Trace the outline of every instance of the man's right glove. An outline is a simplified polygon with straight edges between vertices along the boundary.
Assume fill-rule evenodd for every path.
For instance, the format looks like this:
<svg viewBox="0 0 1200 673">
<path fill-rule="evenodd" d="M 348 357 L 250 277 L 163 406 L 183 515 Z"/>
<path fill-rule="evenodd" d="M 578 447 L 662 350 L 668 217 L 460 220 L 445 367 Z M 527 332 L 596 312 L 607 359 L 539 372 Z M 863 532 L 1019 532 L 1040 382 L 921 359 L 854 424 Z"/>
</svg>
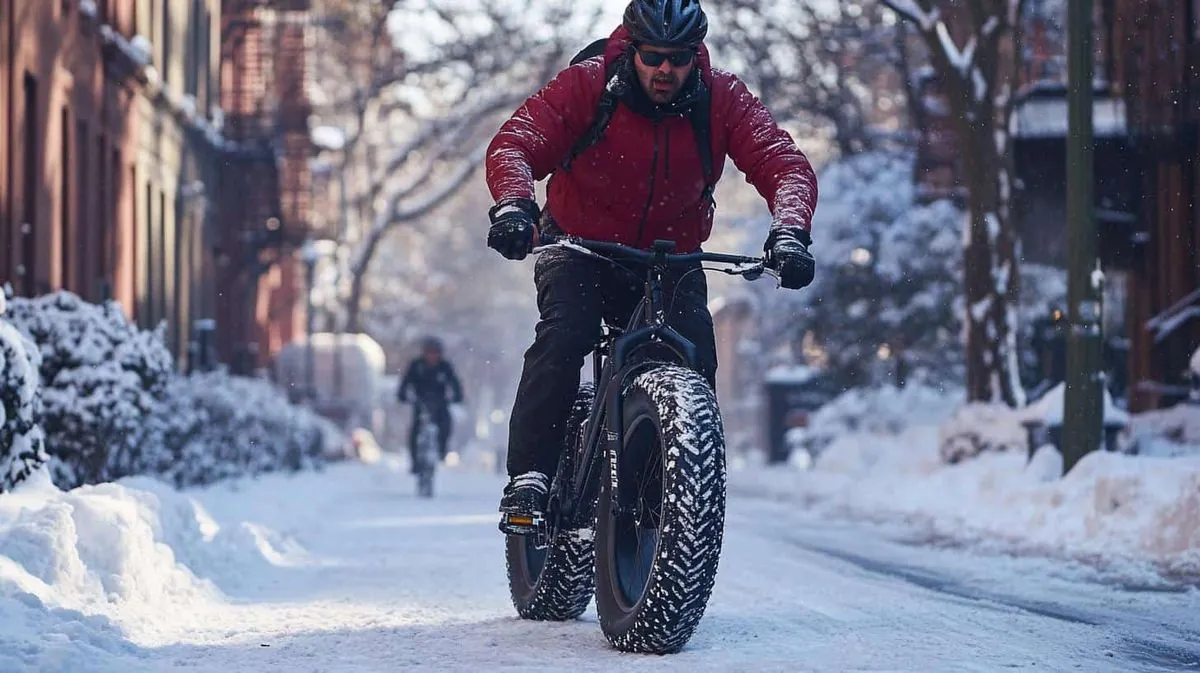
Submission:
<svg viewBox="0 0 1200 673">
<path fill-rule="evenodd" d="M 809 250 L 811 239 L 809 232 L 799 227 L 786 227 L 771 230 L 764 245 L 766 255 L 765 266 L 779 274 L 781 286 L 788 289 L 801 289 L 812 283 L 815 273 L 815 261 Z"/>
<path fill-rule="evenodd" d="M 489 217 L 492 223 L 488 233 L 488 247 L 494 249 L 507 259 L 514 260 L 522 260 L 533 250 L 535 238 L 535 224 L 539 216 L 538 206 L 530 199 L 516 199 L 498 203 L 489 210 Z"/>
</svg>

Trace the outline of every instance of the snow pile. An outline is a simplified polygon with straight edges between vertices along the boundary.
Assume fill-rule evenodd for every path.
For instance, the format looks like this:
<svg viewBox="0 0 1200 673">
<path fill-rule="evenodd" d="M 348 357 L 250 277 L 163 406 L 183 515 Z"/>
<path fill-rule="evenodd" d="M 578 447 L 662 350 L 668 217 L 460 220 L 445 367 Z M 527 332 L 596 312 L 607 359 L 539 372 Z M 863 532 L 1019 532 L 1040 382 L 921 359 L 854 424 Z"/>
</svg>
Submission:
<svg viewBox="0 0 1200 673">
<path fill-rule="evenodd" d="M 752 470 L 731 475 L 731 487 L 804 502 L 831 514 L 908 523 L 923 528 L 930 539 L 999 544 L 1008 549 L 1110 563 L 1124 561 L 1150 562 L 1168 574 L 1200 574 L 1200 456 L 1168 458 L 1092 452 L 1064 477 L 1062 458 L 1052 446 L 1043 446 L 1028 460 L 1020 412 L 972 404 L 957 411 L 944 423 L 917 421 L 905 427 L 884 426 L 837 433 L 809 470 Z M 942 438 L 967 429 L 992 449 L 953 466 L 942 461 Z M 944 410 L 954 401 L 947 398 L 940 407 Z M 1133 418 L 1134 427 L 1144 420 Z"/>
<path fill-rule="evenodd" d="M 961 406 L 939 429 L 938 438 L 939 455 L 942 461 L 952 464 L 961 462 L 985 452 L 1027 451 L 1027 435 L 1021 424 L 1021 412 L 999 403 L 972 403 Z"/>
<path fill-rule="evenodd" d="M 32 299 L 12 299 L 8 313 L 14 325 L 36 342 L 41 354 L 40 372 L 45 404 L 44 425 L 55 483 L 68 488 L 87 483 L 98 483 L 157 469 L 162 463 L 153 432 L 145 420 L 158 409 L 169 379 L 173 374 L 173 361 L 163 342 L 163 328 L 143 332 L 127 320 L 119 304 L 113 301 L 100 305 L 85 302 L 73 293 L 62 291 Z"/>
<path fill-rule="evenodd" d="M 204 621 L 204 614 L 223 607 L 226 592 L 253 587 L 270 568 L 307 562 L 307 553 L 295 541 L 257 523 L 235 520 L 219 523 L 198 499 L 178 492 L 168 485 L 142 476 L 63 492 L 52 484 L 47 471 L 39 471 L 11 492 L 0 494 L 0 670 L 43 670 L 52 661 L 56 670 L 129 670 L 128 656 L 144 654 L 138 646 L 174 641 L 178 636 L 169 629 L 187 628 L 188 620 Z"/>
<path fill-rule="evenodd" d="M 1132 417 L 1129 429 L 1129 449 L 1131 453 L 1144 456 L 1171 457 L 1194 455 L 1200 457 L 1200 404 L 1180 404 L 1170 408 L 1146 412 Z"/>
<path fill-rule="evenodd" d="M 306 408 L 292 405 L 281 391 L 266 380 L 230 376 L 219 370 L 177 378 L 170 383 L 159 420 L 164 445 L 168 448 L 168 461 L 159 472 L 179 486 L 207 484 L 231 477 L 262 474 L 275 471 L 295 471 L 317 467 L 326 459 L 342 457 L 348 441 L 331 423 Z"/>
<path fill-rule="evenodd" d="M 138 650 L 108 616 L 139 613 L 147 623 L 164 615 L 188 611 L 215 595 L 210 585 L 181 566 L 163 537 L 164 525 L 154 496 L 111 483 L 63 493 L 50 482 L 48 472 L 40 471 L 12 492 L 0 496 L 0 670 L 44 670 L 53 661 L 57 670 L 122 670 L 119 662 Z"/>
<path fill-rule="evenodd" d="M 7 491 L 27 477 L 31 472 L 48 459 L 44 450 L 44 434 L 41 426 L 42 404 L 38 375 L 40 357 L 35 345 L 30 342 L 4 319 L 6 297 L 0 291 L 0 492 Z"/>
</svg>

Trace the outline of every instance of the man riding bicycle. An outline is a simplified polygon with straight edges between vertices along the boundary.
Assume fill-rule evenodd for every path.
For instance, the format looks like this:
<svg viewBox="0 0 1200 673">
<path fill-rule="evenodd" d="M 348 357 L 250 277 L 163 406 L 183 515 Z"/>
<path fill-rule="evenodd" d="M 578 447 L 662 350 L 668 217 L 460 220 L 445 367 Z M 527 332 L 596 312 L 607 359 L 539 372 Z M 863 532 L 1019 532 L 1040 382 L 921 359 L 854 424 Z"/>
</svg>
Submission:
<svg viewBox="0 0 1200 673">
<path fill-rule="evenodd" d="M 487 150 L 487 181 L 494 200 L 487 244 L 508 259 L 521 260 L 532 252 L 539 230 L 649 249 L 656 239 L 674 240 L 677 252 L 695 252 L 710 234 L 715 206 L 712 195 L 728 155 L 769 204 L 774 219 L 764 245 L 768 266 L 778 274 L 783 288 L 799 289 L 811 283 L 815 271 L 809 229 L 817 198 L 817 181 L 808 159 L 735 75 L 711 67 L 706 47 L 707 19 L 697 0 L 631 0 L 621 24 L 608 38 L 603 54 L 572 65 L 526 101 L 502 127 Z M 534 273 L 540 316 L 533 345 L 528 349 L 510 421 L 508 482 L 499 505 L 502 512 L 533 517 L 543 513 L 584 359 L 591 350 L 604 320 L 624 325 L 641 300 L 644 274 L 627 264 L 623 268 L 558 247 L 538 257 Z M 664 281 L 664 296 L 669 297 L 667 323 L 696 346 L 700 372 L 715 389 L 716 351 L 705 277 L 696 265 L 672 269 Z M 544 212 L 534 202 L 534 182 L 552 174 Z"/>
<path fill-rule="evenodd" d="M 414 413 L 409 439 L 409 449 L 412 465 L 412 472 L 416 473 L 420 411 L 423 407 L 429 414 L 431 419 L 438 428 L 440 458 L 445 458 L 452 427 L 450 405 L 461 403 L 463 399 L 463 391 L 459 380 L 451 364 L 443 358 L 443 347 L 441 341 L 435 337 L 428 337 L 422 344 L 422 354 L 411 362 L 398 389 L 397 396 L 400 401 L 414 403 Z"/>
</svg>

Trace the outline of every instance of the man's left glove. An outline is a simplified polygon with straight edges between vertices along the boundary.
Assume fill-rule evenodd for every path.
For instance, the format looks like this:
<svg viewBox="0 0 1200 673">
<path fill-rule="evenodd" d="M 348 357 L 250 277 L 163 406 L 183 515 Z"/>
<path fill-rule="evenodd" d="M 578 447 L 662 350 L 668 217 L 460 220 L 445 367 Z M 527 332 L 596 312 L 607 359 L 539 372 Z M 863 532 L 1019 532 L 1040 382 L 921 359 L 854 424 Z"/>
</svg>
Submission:
<svg viewBox="0 0 1200 673">
<path fill-rule="evenodd" d="M 808 231 L 799 227 L 779 227 L 771 230 L 764 245 L 766 256 L 765 265 L 779 275 L 781 286 L 788 289 L 801 289 L 812 283 L 815 273 L 815 260 L 809 250 L 811 243 L 811 237 Z"/>
<path fill-rule="evenodd" d="M 488 233 L 488 247 L 496 250 L 504 257 L 511 260 L 523 260 L 534 248 L 536 229 L 535 223 L 540 215 L 536 203 L 528 199 L 516 199 L 498 203 L 489 210 L 489 217 L 492 223 Z"/>
</svg>

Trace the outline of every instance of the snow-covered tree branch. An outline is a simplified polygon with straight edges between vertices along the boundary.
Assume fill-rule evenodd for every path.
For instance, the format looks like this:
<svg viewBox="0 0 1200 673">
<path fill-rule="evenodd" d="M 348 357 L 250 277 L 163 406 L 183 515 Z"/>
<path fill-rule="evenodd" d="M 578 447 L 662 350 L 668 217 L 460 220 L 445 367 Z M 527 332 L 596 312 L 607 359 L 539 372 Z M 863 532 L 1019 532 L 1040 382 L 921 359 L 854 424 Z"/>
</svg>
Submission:
<svg viewBox="0 0 1200 673">
<path fill-rule="evenodd" d="M 317 117 L 345 128 L 346 143 L 335 158 L 345 183 L 353 223 L 339 228 L 349 254 L 343 261 L 349 285 L 340 295 L 345 303 L 346 329 L 359 330 L 364 276 L 368 272 L 381 240 L 401 224 L 421 224 L 432 212 L 454 198 L 475 174 L 482 159 L 482 147 L 501 114 L 509 112 L 557 71 L 584 41 L 577 20 L 588 16 L 579 8 L 547 8 L 530 0 L 502 4 L 464 5 L 456 0 L 437 0 L 421 3 L 400 1 L 388 3 L 385 21 L 390 29 L 371 50 L 400 56 L 367 55 L 360 59 L 369 65 L 358 76 L 330 82 L 326 104 Z M 332 23 L 341 32 L 336 42 L 349 40 L 375 44 L 364 35 L 375 35 L 381 22 L 379 11 L 360 9 L 351 13 L 357 23 Z M 347 12 L 346 0 L 325 0 Z"/>
<path fill-rule="evenodd" d="M 894 19 L 884 7 L 875 2 L 860 0 L 824 5 L 809 3 L 779 3 L 766 0 L 724 0 L 712 3 L 710 11 L 723 30 L 713 32 L 709 41 L 723 62 L 728 62 L 753 88 L 781 122 L 807 136 L 830 134 L 843 156 L 873 149 L 878 143 L 881 129 L 893 130 L 907 126 L 903 103 L 906 60 L 896 54 Z"/>
</svg>

